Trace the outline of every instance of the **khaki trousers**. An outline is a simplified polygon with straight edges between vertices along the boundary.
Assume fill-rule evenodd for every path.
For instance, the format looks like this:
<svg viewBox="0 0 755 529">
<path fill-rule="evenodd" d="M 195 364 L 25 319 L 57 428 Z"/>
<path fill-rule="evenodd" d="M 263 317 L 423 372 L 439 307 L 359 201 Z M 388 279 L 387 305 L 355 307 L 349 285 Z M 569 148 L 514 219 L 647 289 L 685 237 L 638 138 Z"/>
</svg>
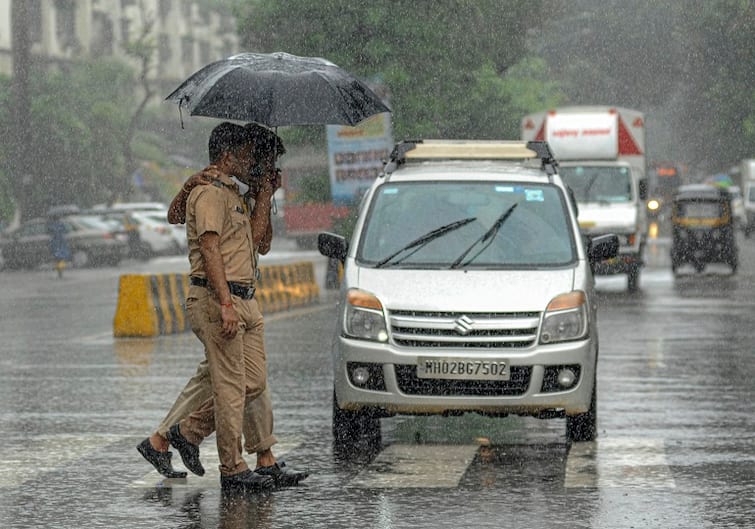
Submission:
<svg viewBox="0 0 755 529">
<path fill-rule="evenodd" d="M 187 298 L 187 311 L 192 329 L 204 345 L 213 396 L 203 402 L 200 407 L 179 423 L 181 433 L 191 443 L 198 444 L 214 430 L 216 435 L 221 475 L 233 475 L 248 469 L 241 452 L 245 404 L 260 396 L 266 388 L 266 358 L 264 346 L 264 322 L 256 300 L 246 300 L 233 296 L 234 307 L 239 316 L 239 332 L 230 340 L 223 337 L 220 305 L 208 289 L 191 285 Z"/>
<path fill-rule="evenodd" d="M 272 403 L 268 387 L 258 398 L 246 402 L 244 412 L 243 432 L 244 438 L 244 448 L 248 455 L 266 451 L 278 442 L 273 433 L 274 424 L 273 420 Z M 212 391 L 208 361 L 205 359 L 200 362 L 194 375 L 189 380 L 177 398 L 170 410 L 156 430 L 162 437 L 166 437 L 169 428 L 188 416 L 197 409 L 208 399 L 212 398 Z"/>
</svg>

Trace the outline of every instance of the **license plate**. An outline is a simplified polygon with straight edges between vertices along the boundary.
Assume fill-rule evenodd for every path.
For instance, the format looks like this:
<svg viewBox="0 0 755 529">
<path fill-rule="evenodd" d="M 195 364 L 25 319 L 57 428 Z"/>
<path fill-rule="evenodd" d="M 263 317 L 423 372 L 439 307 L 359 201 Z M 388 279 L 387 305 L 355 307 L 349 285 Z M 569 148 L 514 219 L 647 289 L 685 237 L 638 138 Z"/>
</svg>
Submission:
<svg viewBox="0 0 755 529">
<path fill-rule="evenodd" d="M 429 358 L 419 357 L 417 363 L 417 377 L 425 379 L 450 379 L 473 380 L 510 380 L 510 367 L 508 362 L 504 360 L 490 360 L 459 358 Z"/>
</svg>

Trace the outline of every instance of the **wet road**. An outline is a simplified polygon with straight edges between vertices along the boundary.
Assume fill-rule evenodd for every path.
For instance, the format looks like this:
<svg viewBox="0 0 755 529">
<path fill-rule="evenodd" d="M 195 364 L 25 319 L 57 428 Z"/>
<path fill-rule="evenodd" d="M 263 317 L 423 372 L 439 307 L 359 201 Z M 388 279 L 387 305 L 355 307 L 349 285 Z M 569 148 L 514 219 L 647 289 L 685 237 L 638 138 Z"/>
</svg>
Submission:
<svg viewBox="0 0 755 529">
<path fill-rule="evenodd" d="M 190 528 L 297 527 L 332 528 L 463 527 L 602 528 L 675 527 L 752 527 L 755 510 L 755 339 L 755 240 L 740 239 L 740 271 L 732 277 L 725 268 L 712 267 L 704 274 L 672 278 L 665 240 L 652 244 L 638 294 L 625 295 L 623 278 L 599 278 L 601 355 L 599 365 L 599 441 L 566 445 L 563 419 L 485 418 L 473 415 L 450 418 L 397 418 L 383 420 L 383 448 L 348 462 L 334 458 L 330 444 L 331 370 L 327 349 L 334 306 L 328 293 L 320 306 L 268 316 L 266 338 L 279 444 L 274 450 L 293 466 L 310 468 L 312 476 L 298 488 L 245 498 L 223 498 L 219 491 L 214 443 L 209 440 L 202 447 L 207 476 L 163 482 L 138 455 L 134 446 L 154 428 L 201 358 L 201 349 L 191 333 L 141 340 L 114 340 L 111 336 L 119 273 L 168 270 L 184 261 L 161 260 L 146 264 L 126 263 L 120 269 L 72 270 L 59 282 L 52 271 L 0 272 L 0 494 L 0 528 L 59 527 Z"/>
</svg>

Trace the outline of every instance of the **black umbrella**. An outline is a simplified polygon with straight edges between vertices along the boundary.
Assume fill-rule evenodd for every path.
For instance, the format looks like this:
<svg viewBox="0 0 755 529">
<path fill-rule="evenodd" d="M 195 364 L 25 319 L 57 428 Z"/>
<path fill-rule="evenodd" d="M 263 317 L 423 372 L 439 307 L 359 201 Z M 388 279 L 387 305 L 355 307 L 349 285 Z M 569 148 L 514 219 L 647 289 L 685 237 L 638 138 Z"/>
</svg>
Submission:
<svg viewBox="0 0 755 529">
<path fill-rule="evenodd" d="M 210 64 L 197 71 L 165 99 L 179 103 L 179 108 L 187 108 L 191 115 L 195 115 L 242 121 L 254 121 L 271 127 L 302 124 L 333 124 L 354 125 L 374 114 L 391 111 L 367 85 L 336 65 L 322 58 L 296 56 L 281 52 L 267 54 L 243 53 Z"/>
</svg>

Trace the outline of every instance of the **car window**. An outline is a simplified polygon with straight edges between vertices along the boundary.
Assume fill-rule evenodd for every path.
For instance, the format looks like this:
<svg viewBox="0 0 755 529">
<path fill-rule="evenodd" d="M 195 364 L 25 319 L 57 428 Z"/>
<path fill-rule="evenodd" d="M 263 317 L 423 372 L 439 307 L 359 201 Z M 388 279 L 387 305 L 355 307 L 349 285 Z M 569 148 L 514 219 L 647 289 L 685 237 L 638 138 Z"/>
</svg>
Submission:
<svg viewBox="0 0 755 529">
<path fill-rule="evenodd" d="M 363 263 L 375 265 L 423 235 L 448 224 L 465 219 L 475 219 L 409 252 L 400 261 L 401 267 L 449 267 L 477 240 L 486 233 L 509 208 L 516 205 L 489 245 L 480 244 L 469 254 L 475 256 L 469 267 L 554 266 L 572 262 L 575 258 L 574 244 L 564 197 L 557 186 L 510 183 L 482 182 L 432 182 L 392 183 L 388 182 L 377 189 L 360 239 L 357 258 Z"/>
</svg>

